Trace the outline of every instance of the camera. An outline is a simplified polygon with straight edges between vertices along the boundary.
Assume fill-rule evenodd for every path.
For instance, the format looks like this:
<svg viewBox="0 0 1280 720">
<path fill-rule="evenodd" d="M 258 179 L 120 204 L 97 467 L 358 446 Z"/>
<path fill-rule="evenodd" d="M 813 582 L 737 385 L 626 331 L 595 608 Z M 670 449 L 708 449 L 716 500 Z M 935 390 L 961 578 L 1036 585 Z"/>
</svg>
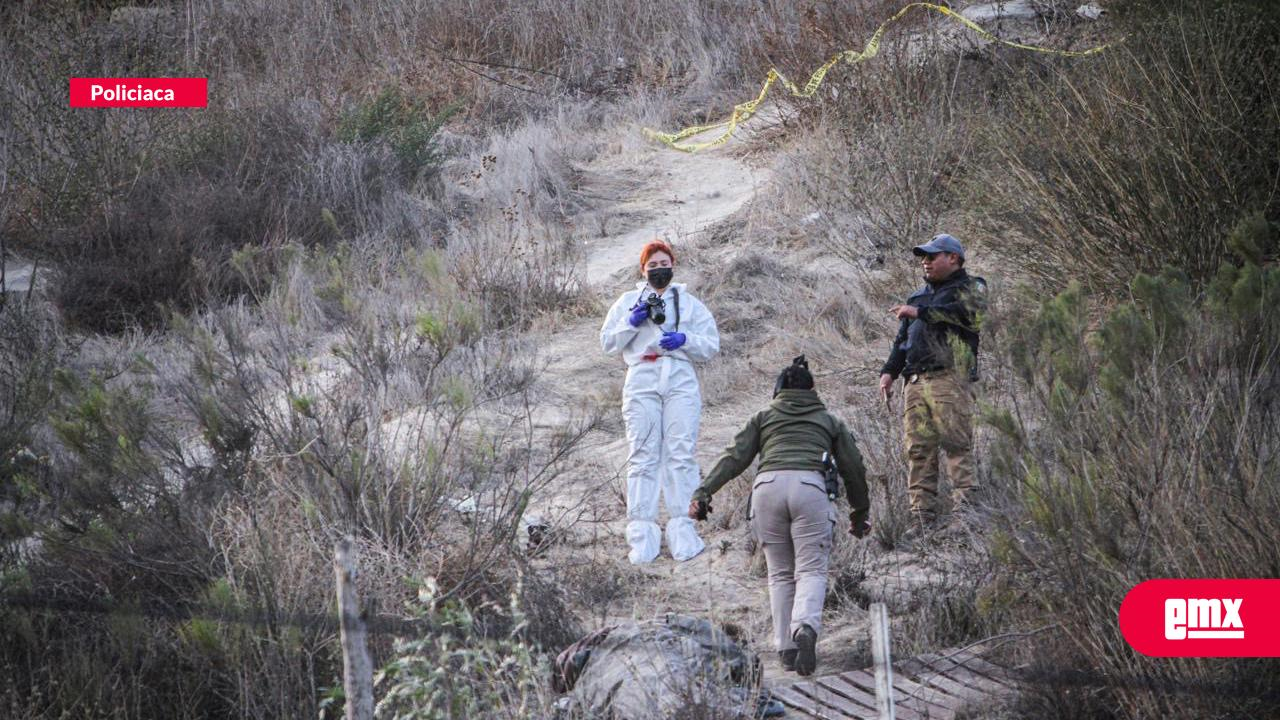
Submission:
<svg viewBox="0 0 1280 720">
<path fill-rule="evenodd" d="M 660 298 L 656 293 L 651 293 L 645 301 L 650 319 L 656 324 L 661 325 L 665 322 L 666 318 L 665 313 L 665 301 Z"/>
</svg>

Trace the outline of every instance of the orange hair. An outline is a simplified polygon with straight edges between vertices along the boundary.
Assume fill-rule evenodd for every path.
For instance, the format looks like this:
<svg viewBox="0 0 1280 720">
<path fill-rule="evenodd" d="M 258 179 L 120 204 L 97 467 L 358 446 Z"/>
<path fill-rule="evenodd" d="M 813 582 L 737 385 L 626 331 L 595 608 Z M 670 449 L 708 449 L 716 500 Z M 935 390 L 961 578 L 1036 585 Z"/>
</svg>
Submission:
<svg viewBox="0 0 1280 720">
<path fill-rule="evenodd" d="M 640 256 L 640 264 L 642 269 L 652 255 L 658 252 L 664 252 L 670 256 L 673 266 L 675 263 L 676 257 L 671 247 L 661 240 L 655 240 L 646 244 L 642 249 Z"/>
</svg>

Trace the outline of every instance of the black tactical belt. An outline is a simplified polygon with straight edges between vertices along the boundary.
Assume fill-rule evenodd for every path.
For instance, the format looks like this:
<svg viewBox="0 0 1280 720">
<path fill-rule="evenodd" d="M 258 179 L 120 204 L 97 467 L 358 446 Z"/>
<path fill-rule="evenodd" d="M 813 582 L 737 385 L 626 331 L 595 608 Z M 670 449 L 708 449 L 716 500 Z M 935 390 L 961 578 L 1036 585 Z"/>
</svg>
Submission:
<svg viewBox="0 0 1280 720">
<path fill-rule="evenodd" d="M 914 384 L 922 379 L 926 379 L 931 376 L 938 376 L 950 372 L 952 368 L 933 368 L 935 369 L 925 370 L 907 375 L 905 380 L 909 384 Z"/>
</svg>

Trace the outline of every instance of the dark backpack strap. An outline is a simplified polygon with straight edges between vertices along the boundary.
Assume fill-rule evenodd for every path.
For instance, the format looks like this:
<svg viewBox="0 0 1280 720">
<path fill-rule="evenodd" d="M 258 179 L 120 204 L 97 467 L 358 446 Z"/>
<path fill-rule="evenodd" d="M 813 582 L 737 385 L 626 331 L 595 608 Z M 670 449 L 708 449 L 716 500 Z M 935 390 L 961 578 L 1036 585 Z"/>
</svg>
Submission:
<svg viewBox="0 0 1280 720">
<path fill-rule="evenodd" d="M 680 316 L 679 293 L 678 288 L 672 287 L 675 317 L 675 331 L 679 332 Z"/>
</svg>

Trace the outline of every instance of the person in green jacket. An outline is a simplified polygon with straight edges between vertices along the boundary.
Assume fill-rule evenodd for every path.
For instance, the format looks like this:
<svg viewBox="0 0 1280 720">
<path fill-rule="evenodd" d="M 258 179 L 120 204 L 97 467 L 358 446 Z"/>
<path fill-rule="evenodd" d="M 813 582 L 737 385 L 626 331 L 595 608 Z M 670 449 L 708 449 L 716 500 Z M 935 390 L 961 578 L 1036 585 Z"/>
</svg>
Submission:
<svg viewBox="0 0 1280 720">
<path fill-rule="evenodd" d="M 817 665 L 816 649 L 827 582 L 827 573 L 835 522 L 834 491 L 829 493 L 825 480 L 823 459 L 830 454 L 843 481 L 850 506 L 850 533 L 861 539 L 869 532 L 869 501 L 862 458 L 845 423 L 828 412 L 814 389 L 813 379 L 804 356 L 799 356 L 779 376 L 771 404 L 754 415 L 726 449 L 695 494 L 689 508 L 689 517 L 704 521 L 711 510 L 710 501 L 716 491 L 748 468 L 758 453 L 760 461 L 752 489 L 750 524 L 765 553 L 775 642 L 784 668 L 802 675 L 812 675 Z"/>
</svg>

